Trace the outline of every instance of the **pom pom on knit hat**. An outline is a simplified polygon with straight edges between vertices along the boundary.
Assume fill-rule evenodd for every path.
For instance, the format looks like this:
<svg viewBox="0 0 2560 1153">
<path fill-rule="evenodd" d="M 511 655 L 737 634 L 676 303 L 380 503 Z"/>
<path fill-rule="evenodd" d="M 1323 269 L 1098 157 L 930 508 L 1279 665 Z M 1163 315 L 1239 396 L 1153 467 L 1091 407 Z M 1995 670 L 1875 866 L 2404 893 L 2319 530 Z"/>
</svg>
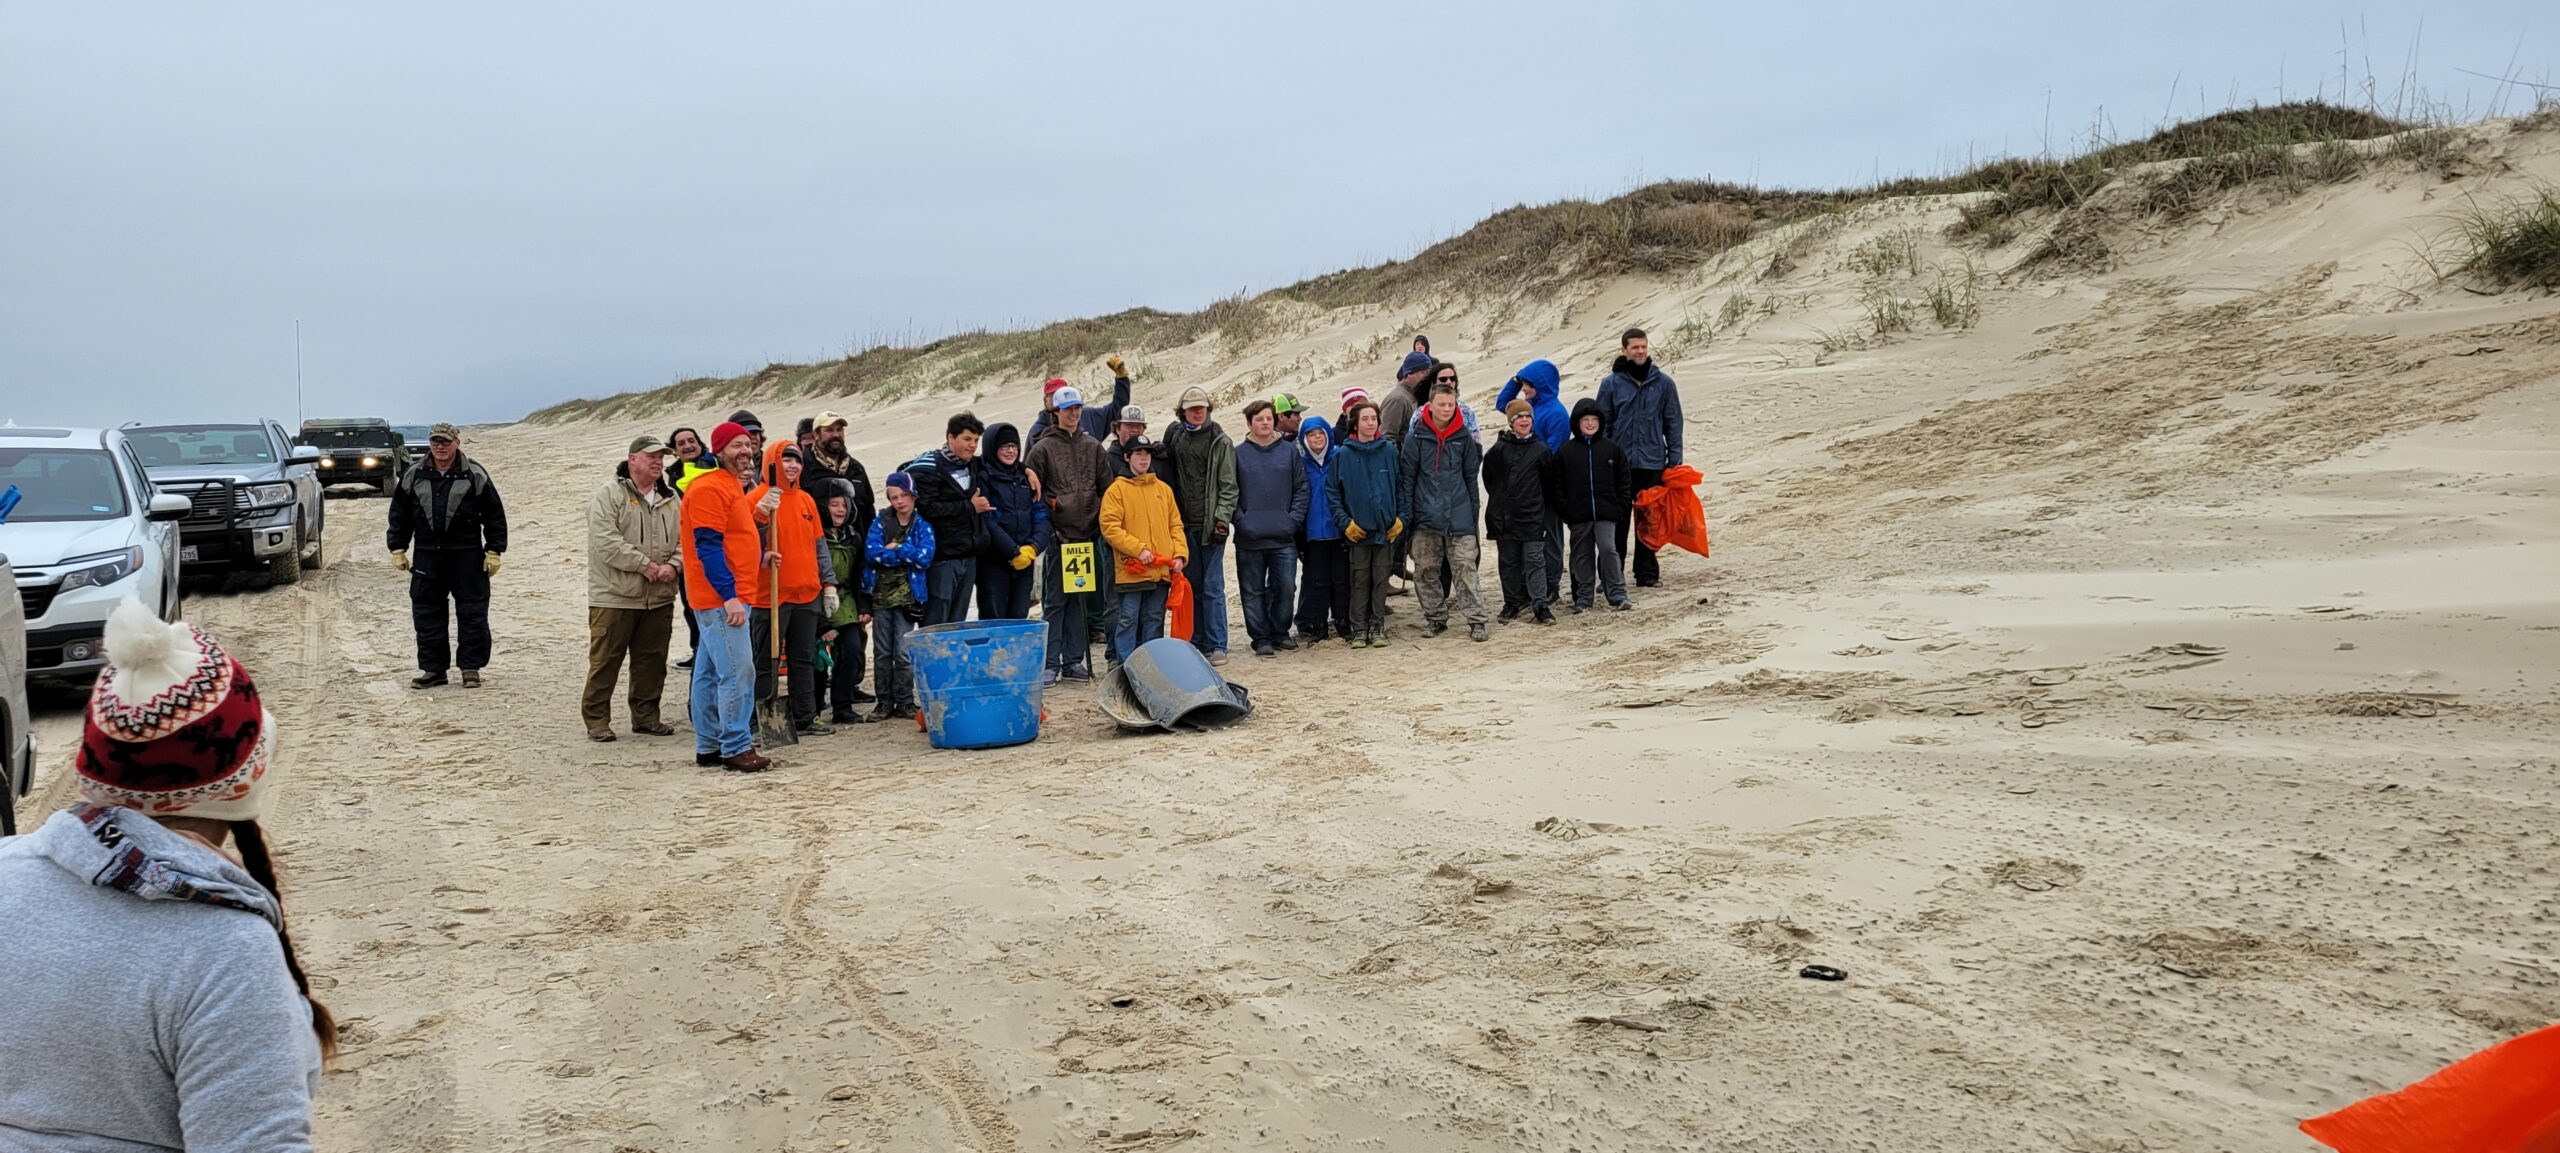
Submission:
<svg viewBox="0 0 2560 1153">
<path fill-rule="evenodd" d="M 905 492 L 912 495 L 916 492 L 912 475 L 903 469 L 889 474 L 884 483 L 885 489 Z"/>
<path fill-rule="evenodd" d="M 1370 395 L 1367 389 L 1356 385 L 1344 388 L 1341 394 L 1341 407 L 1347 409 L 1356 403 L 1368 400 Z"/>
<path fill-rule="evenodd" d="M 137 598 L 128 598 L 112 612 L 104 633 L 110 663 L 93 690 L 74 767 L 82 796 L 97 804 L 130 808 L 152 816 L 183 816 L 214 820 L 257 820 L 264 812 L 273 743 L 273 724 L 247 671 L 211 637 L 188 624 L 160 622 Z"/>
</svg>

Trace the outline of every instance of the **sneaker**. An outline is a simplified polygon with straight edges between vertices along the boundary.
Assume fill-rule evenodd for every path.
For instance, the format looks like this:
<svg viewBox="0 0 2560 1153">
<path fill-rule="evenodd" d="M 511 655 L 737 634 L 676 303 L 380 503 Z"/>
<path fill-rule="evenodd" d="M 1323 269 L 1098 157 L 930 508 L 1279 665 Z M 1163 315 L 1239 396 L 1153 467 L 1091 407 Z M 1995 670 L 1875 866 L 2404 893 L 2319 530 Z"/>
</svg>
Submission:
<svg viewBox="0 0 2560 1153">
<path fill-rule="evenodd" d="M 590 728 L 586 731 L 590 740 L 599 743 L 605 743 L 617 740 L 617 735 L 609 728 Z"/>
<path fill-rule="evenodd" d="M 1370 647 L 1371 643 L 1368 634 L 1362 633 L 1349 639 L 1348 644 L 1351 649 L 1364 649 Z"/>
<path fill-rule="evenodd" d="M 479 670 L 466 669 L 461 672 L 461 683 L 464 688 L 476 688 L 481 687 L 482 683 Z"/>
<path fill-rule="evenodd" d="M 795 725 L 795 731 L 802 735 L 818 736 L 831 735 L 834 731 L 832 727 L 826 723 L 813 719 Z"/>
<path fill-rule="evenodd" d="M 1520 606 L 1515 604 L 1507 604 L 1501 610 L 1497 618 L 1499 622 L 1507 624 L 1513 622 L 1526 611 Z"/>
<path fill-rule="evenodd" d="M 1476 622 L 1469 625 L 1469 636 L 1471 641 L 1478 642 L 1486 642 L 1489 638 L 1489 632 L 1487 624 L 1482 622 Z"/>
<path fill-rule="evenodd" d="M 1063 674 L 1066 680 L 1081 682 L 1090 682 L 1095 678 L 1092 669 L 1087 664 L 1076 664 L 1068 667 Z"/>
<path fill-rule="evenodd" d="M 717 751 L 697 751 L 696 758 L 697 767 L 719 767 L 723 765 L 725 759 Z"/>
<path fill-rule="evenodd" d="M 1252 654 L 1263 657 L 1270 657 L 1276 655 L 1276 649 L 1272 644 L 1263 642 L 1256 642 L 1251 647 Z"/>
<path fill-rule="evenodd" d="M 828 718 L 828 724 L 839 726 L 869 723 L 873 718 L 868 714 L 848 709 L 832 710 Z"/>
<path fill-rule="evenodd" d="M 680 661 L 674 663 L 673 667 L 677 669 L 690 670 L 695 666 L 695 657 L 689 656 Z"/>
<path fill-rule="evenodd" d="M 1571 614 L 1578 615 L 1590 610 L 1592 605 L 1581 602 L 1575 602 L 1570 605 L 1570 610 Z"/>
<path fill-rule="evenodd" d="M 1655 578 L 1639 578 L 1635 583 L 1636 587 L 1643 588 L 1654 588 L 1660 586 L 1660 581 L 1658 577 Z"/>
<path fill-rule="evenodd" d="M 1611 611 L 1616 611 L 1620 612 L 1629 610 L 1633 607 L 1631 600 L 1622 599 L 1610 602 L 1609 607 Z"/>
<path fill-rule="evenodd" d="M 448 675 L 442 671 L 429 671 L 412 678 L 408 681 L 415 690 L 443 686 L 449 683 Z"/>
<path fill-rule="evenodd" d="M 1389 632 L 1382 627 L 1369 633 L 1370 643 L 1371 648 L 1384 647 L 1389 646 Z"/>
<path fill-rule="evenodd" d="M 1534 611 L 1534 621 L 1540 625 L 1551 625 L 1555 623 L 1555 618 L 1548 605 L 1538 605 Z"/>
<path fill-rule="evenodd" d="M 1440 620 L 1427 620 L 1424 629 L 1425 639 L 1437 637 L 1447 630 L 1447 622 Z"/>
<path fill-rule="evenodd" d="M 662 722 L 651 722 L 647 723 L 635 723 L 630 730 L 636 735 L 663 736 L 674 735 L 674 730 Z"/>
<path fill-rule="evenodd" d="M 847 699 L 854 704 L 864 704 L 875 703 L 876 696 L 857 687 L 850 691 Z"/>
<path fill-rule="evenodd" d="M 1222 651 L 1207 654 L 1208 663 L 1215 667 L 1222 667 L 1228 662 L 1228 654 Z"/>
<path fill-rule="evenodd" d="M 1301 646 L 1298 641 L 1284 634 L 1274 642 L 1275 647 L 1282 651 L 1298 651 Z"/>
<path fill-rule="evenodd" d="M 1056 667 L 1049 667 L 1044 669 L 1041 682 L 1044 687 L 1055 685 L 1063 678 L 1063 671 Z"/>
</svg>

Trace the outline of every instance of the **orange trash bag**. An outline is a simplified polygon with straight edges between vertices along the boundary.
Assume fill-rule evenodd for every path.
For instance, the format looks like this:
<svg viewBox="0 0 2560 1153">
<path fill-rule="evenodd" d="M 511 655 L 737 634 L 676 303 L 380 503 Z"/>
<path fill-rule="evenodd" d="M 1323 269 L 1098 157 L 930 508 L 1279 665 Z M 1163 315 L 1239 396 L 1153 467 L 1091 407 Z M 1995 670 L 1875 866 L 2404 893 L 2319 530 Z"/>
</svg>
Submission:
<svg viewBox="0 0 2560 1153">
<path fill-rule="evenodd" d="M 1703 475 L 1693 467 L 1681 465 L 1665 470 L 1662 485 L 1636 493 L 1634 504 L 1636 534 L 1645 548 L 1658 551 L 1666 546 L 1675 546 L 1704 557 L 1710 555 L 1705 513 L 1695 487 L 1703 482 Z"/>
<path fill-rule="evenodd" d="M 2511 1039 L 2472 1055 L 2400 1090 L 2371 1097 L 2298 1125 L 2305 1134 L 2342 1153 L 2560 1153 L 2560 1024 Z"/>
<path fill-rule="evenodd" d="M 1193 588 L 1183 573 L 1176 571 L 1171 575 L 1166 605 L 1170 620 L 1165 634 L 1179 640 L 1189 641 L 1193 633 Z"/>
</svg>

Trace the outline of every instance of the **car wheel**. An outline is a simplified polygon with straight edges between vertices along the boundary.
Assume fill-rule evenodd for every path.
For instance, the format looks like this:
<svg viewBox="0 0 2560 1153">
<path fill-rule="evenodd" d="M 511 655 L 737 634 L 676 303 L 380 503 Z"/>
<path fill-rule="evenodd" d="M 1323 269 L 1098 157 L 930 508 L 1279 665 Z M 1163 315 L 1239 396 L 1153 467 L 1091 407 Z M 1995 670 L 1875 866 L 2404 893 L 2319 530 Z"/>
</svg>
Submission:
<svg viewBox="0 0 2560 1153">
<path fill-rule="evenodd" d="M 316 570 L 322 568 L 325 560 L 325 507 L 315 510 L 310 531 L 299 559 L 300 565 L 303 569 Z"/>
<path fill-rule="evenodd" d="M 299 582 L 302 566 L 296 549 L 280 553 L 269 559 L 265 570 L 271 585 L 281 587 Z"/>
</svg>

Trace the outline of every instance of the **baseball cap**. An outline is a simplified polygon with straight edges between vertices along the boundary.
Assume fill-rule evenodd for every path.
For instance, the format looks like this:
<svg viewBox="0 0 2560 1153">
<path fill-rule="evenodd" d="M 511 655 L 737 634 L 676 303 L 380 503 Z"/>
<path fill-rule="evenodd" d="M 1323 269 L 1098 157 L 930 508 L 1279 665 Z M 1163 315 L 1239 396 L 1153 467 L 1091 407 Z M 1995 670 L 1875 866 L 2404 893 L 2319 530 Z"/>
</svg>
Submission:
<svg viewBox="0 0 2560 1153">
<path fill-rule="evenodd" d="M 1289 415 L 1304 411 L 1304 407 L 1291 393 L 1275 393 L 1271 401 L 1275 413 L 1279 415 Z"/>
<path fill-rule="evenodd" d="M 459 440 L 460 434 L 457 426 L 449 422 L 440 422 L 433 425 L 429 431 L 429 437 L 431 441 L 439 438 Z"/>
<path fill-rule="evenodd" d="M 816 420 L 812 429 L 821 430 L 849 424 L 849 420 L 841 414 L 829 411 L 820 413 Z"/>
<path fill-rule="evenodd" d="M 1052 408 L 1081 407 L 1084 403 L 1080 391 L 1071 385 L 1061 385 L 1050 394 Z"/>
<path fill-rule="evenodd" d="M 642 453 L 664 454 L 670 451 L 661 439 L 653 435 L 643 434 L 632 441 L 628 449 L 629 453 L 637 454 Z"/>
<path fill-rule="evenodd" d="M 1117 419 L 1116 424 L 1136 424 L 1142 426 L 1148 423 L 1148 418 L 1142 407 L 1136 404 L 1128 404 L 1123 407 Z"/>
</svg>

